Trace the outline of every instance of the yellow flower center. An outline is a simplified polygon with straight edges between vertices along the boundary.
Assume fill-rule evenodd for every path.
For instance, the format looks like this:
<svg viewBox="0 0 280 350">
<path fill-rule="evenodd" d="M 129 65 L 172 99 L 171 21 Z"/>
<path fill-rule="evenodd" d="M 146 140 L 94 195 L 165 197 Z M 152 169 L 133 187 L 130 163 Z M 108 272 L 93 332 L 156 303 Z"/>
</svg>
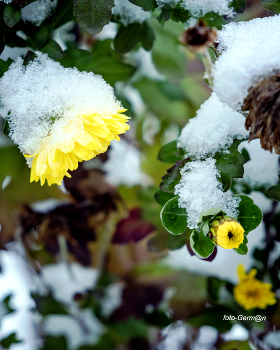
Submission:
<svg viewBox="0 0 280 350">
<path fill-rule="evenodd" d="M 30 182 L 40 180 L 42 186 L 47 181 L 49 185 L 56 184 L 61 184 L 64 176 L 71 177 L 68 172 L 78 168 L 78 162 L 90 160 L 97 155 L 106 151 L 111 141 L 120 139 L 118 135 L 123 133 L 130 128 L 126 123 L 129 118 L 121 113 L 126 110 L 120 110 L 116 115 L 93 115 L 79 116 L 82 120 L 83 129 L 77 128 L 77 133 L 74 138 L 67 139 L 64 143 L 61 142 L 56 145 L 49 146 L 54 143 L 51 135 L 46 139 L 42 148 L 37 154 L 29 156 L 25 155 L 27 157 L 34 157 L 31 168 L 31 173 Z"/>
<path fill-rule="evenodd" d="M 242 242 L 243 244 L 244 236 L 244 230 L 242 226 L 236 221 L 225 221 L 225 222 L 217 227 L 215 237 L 215 243 L 225 249 L 230 249 L 235 248 L 237 249 Z"/>
</svg>

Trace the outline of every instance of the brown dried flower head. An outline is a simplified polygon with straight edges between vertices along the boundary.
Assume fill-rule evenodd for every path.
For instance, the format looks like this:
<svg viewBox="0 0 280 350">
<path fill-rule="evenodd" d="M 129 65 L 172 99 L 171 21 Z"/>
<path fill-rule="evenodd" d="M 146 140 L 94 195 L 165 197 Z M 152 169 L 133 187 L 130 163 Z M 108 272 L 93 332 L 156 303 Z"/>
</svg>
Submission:
<svg viewBox="0 0 280 350">
<path fill-rule="evenodd" d="M 248 94 L 244 101 L 244 104 L 242 108 L 243 111 L 249 111 L 245 124 L 246 129 L 250 131 L 249 139 L 250 141 L 256 138 L 260 138 L 261 147 L 272 152 L 274 147 L 276 154 L 280 154 L 280 150 L 279 146 L 280 140 L 280 71 L 274 71 L 272 74 L 259 81 L 249 89 Z"/>
<path fill-rule="evenodd" d="M 203 53 L 211 44 L 216 38 L 217 36 L 216 29 L 210 28 L 207 23 L 203 20 L 199 20 L 195 26 L 191 28 L 190 28 L 184 32 L 181 38 L 181 42 L 185 45 L 188 46 L 189 50 L 194 53 L 197 52 Z"/>
</svg>

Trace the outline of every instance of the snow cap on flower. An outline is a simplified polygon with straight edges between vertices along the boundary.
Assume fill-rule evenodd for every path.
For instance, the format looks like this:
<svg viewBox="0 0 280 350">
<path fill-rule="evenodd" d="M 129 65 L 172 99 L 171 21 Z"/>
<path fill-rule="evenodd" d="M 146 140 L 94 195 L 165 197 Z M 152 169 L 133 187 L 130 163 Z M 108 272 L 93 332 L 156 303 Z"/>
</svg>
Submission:
<svg viewBox="0 0 280 350">
<path fill-rule="evenodd" d="M 189 162 L 180 170 L 182 177 L 179 183 L 175 187 L 175 195 L 179 195 L 178 203 L 180 208 L 185 208 L 188 216 L 188 228 L 197 228 L 202 218 L 203 212 L 204 212 L 212 208 L 219 208 L 228 215 L 236 218 L 238 213 L 237 208 L 241 199 L 237 197 L 234 197 L 224 192 L 223 191 L 222 186 L 218 179 L 220 175 L 215 165 L 215 159 L 209 158 L 204 161 L 195 161 Z"/>
<path fill-rule="evenodd" d="M 276 295 L 271 290 L 272 285 L 268 283 L 264 283 L 256 279 L 255 278 L 257 271 L 256 269 L 252 269 L 247 275 L 243 265 L 239 265 L 238 268 L 239 284 L 234 287 L 234 297 L 237 303 L 241 305 L 244 309 L 248 310 L 258 308 L 265 309 L 268 305 L 272 305 L 277 302 Z"/>
<path fill-rule="evenodd" d="M 211 96 L 206 102 L 204 102 L 198 111 L 196 117 L 189 120 L 185 127 L 182 130 L 177 146 L 186 150 L 188 156 L 197 159 L 205 158 L 207 156 L 213 156 L 217 152 L 228 148 L 232 143 L 234 138 L 242 139 L 248 136 L 248 132 L 246 130 L 244 125 L 245 121 L 243 115 L 233 110 L 224 103 L 220 101 L 219 97 L 213 92 Z"/>
<path fill-rule="evenodd" d="M 238 249 L 239 245 L 243 243 L 245 230 L 243 228 L 236 219 L 231 217 L 225 216 L 221 216 L 216 218 L 211 222 L 209 226 L 210 230 L 209 235 L 213 242 L 217 245 L 225 249 L 231 249 L 233 248 Z"/>
<path fill-rule="evenodd" d="M 272 74 L 274 70 L 280 69 L 280 62 L 279 58 L 280 54 L 279 34 L 280 28 L 280 16 L 275 16 L 255 19 L 245 22 L 231 23 L 224 26 L 222 30 L 218 32 L 218 50 L 221 54 L 217 60 L 213 69 L 214 85 L 214 90 L 223 102 L 227 103 L 232 109 L 239 109 L 247 95 L 250 88 L 264 77 Z"/>
<path fill-rule="evenodd" d="M 75 68 L 65 68 L 51 59 L 45 54 L 37 53 L 37 58 L 25 67 L 21 58 L 13 63 L 0 81 L 0 94 L 2 103 L 1 115 L 7 118 L 10 129 L 9 135 L 18 146 L 23 154 L 32 158 L 31 182 L 41 180 L 42 185 L 46 179 L 49 184 L 56 183 L 60 184 L 63 176 L 68 175 L 68 169 L 73 170 L 77 168 L 79 161 L 91 159 L 98 154 L 106 151 L 112 139 L 119 140 L 118 134 L 124 133 L 129 127 L 125 122 L 129 119 L 121 113 L 125 111 L 115 97 L 113 88 L 103 80 L 101 76 L 86 72 L 80 72 Z"/>
</svg>

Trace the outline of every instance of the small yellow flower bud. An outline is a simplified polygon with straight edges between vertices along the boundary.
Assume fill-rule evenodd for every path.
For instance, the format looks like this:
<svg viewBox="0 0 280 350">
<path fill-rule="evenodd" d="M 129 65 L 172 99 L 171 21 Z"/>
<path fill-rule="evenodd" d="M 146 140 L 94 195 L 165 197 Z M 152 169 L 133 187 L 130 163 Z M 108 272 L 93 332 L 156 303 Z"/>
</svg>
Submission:
<svg viewBox="0 0 280 350">
<path fill-rule="evenodd" d="M 212 240 L 214 244 L 218 245 L 223 248 L 226 249 L 238 248 L 241 243 L 243 243 L 244 237 L 244 231 L 243 227 L 239 224 L 237 220 L 231 217 L 224 216 L 222 217 L 216 217 L 216 219 L 211 222 L 209 226 L 210 230 L 208 234 Z"/>
</svg>

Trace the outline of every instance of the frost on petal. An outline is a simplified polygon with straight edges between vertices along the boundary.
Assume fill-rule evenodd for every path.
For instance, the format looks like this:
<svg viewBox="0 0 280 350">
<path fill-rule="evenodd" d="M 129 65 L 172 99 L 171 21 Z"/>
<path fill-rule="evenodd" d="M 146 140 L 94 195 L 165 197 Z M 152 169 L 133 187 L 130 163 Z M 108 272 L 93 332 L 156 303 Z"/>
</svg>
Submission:
<svg viewBox="0 0 280 350">
<path fill-rule="evenodd" d="M 239 109 L 248 93 L 249 88 L 262 77 L 269 75 L 275 70 L 280 68 L 280 60 L 279 62 L 280 50 L 279 34 L 280 28 L 280 16 L 275 16 L 271 17 L 259 18 L 245 22 L 231 23 L 224 26 L 222 30 L 218 32 L 218 49 L 222 54 L 217 60 L 213 70 L 214 80 L 214 91 L 218 94 L 222 101 L 226 102 L 232 109 Z"/>
<path fill-rule="evenodd" d="M 248 151 L 250 156 L 250 161 L 244 164 L 244 175 L 242 180 L 240 180 L 241 182 L 245 181 L 249 185 L 254 188 L 254 187 L 265 186 L 267 187 L 275 185 L 278 183 L 279 166 L 279 155 L 275 154 L 272 154 L 268 151 L 262 149 L 259 140 L 254 140 L 249 143 L 245 142 L 241 143 L 239 147 L 241 149 L 245 147 Z"/>
<path fill-rule="evenodd" d="M 25 21 L 29 21 L 33 23 L 38 26 L 48 17 L 51 15 L 52 11 L 56 8 L 58 0 L 38 0 L 33 2 L 21 9 L 22 19 Z"/>
<path fill-rule="evenodd" d="M 113 7 L 113 15 L 114 15 L 119 18 L 119 20 L 124 26 L 128 26 L 128 25 L 136 22 L 137 23 L 142 23 L 148 19 L 151 15 L 151 13 L 146 11 L 142 10 L 142 8 L 133 4 L 127 0 L 115 0 L 115 7 Z"/>
<path fill-rule="evenodd" d="M 109 152 L 109 158 L 104 165 L 104 169 L 107 173 L 106 178 L 109 183 L 114 186 L 124 185 L 129 186 L 137 186 L 135 185 L 146 186 L 152 182 L 149 176 L 142 172 L 141 167 L 141 154 L 133 145 L 128 143 L 121 138 L 119 142 L 113 141 L 111 144 L 111 148 Z"/>
<path fill-rule="evenodd" d="M 200 107 L 195 118 L 190 119 L 186 125 L 182 130 L 181 134 L 178 140 L 178 147 L 183 148 L 187 151 L 187 155 L 195 159 L 199 159 L 214 155 L 218 151 L 228 148 L 232 143 L 234 138 L 241 139 L 249 135 L 244 126 L 245 122 L 245 119 L 242 114 L 235 111 L 219 100 L 218 96 L 214 92 L 209 99 Z"/>
<path fill-rule="evenodd" d="M 221 183 L 218 181 L 219 173 L 215 166 L 215 159 L 209 158 L 205 161 L 195 161 L 187 163 L 181 170 L 182 177 L 179 183 L 175 187 L 175 195 L 179 195 L 178 203 L 180 208 L 185 208 L 188 216 L 188 224 L 189 228 L 196 228 L 201 220 L 203 212 L 209 209 L 218 207 L 228 215 L 237 218 L 238 213 L 237 209 L 240 199 L 223 192 Z"/>
</svg>

